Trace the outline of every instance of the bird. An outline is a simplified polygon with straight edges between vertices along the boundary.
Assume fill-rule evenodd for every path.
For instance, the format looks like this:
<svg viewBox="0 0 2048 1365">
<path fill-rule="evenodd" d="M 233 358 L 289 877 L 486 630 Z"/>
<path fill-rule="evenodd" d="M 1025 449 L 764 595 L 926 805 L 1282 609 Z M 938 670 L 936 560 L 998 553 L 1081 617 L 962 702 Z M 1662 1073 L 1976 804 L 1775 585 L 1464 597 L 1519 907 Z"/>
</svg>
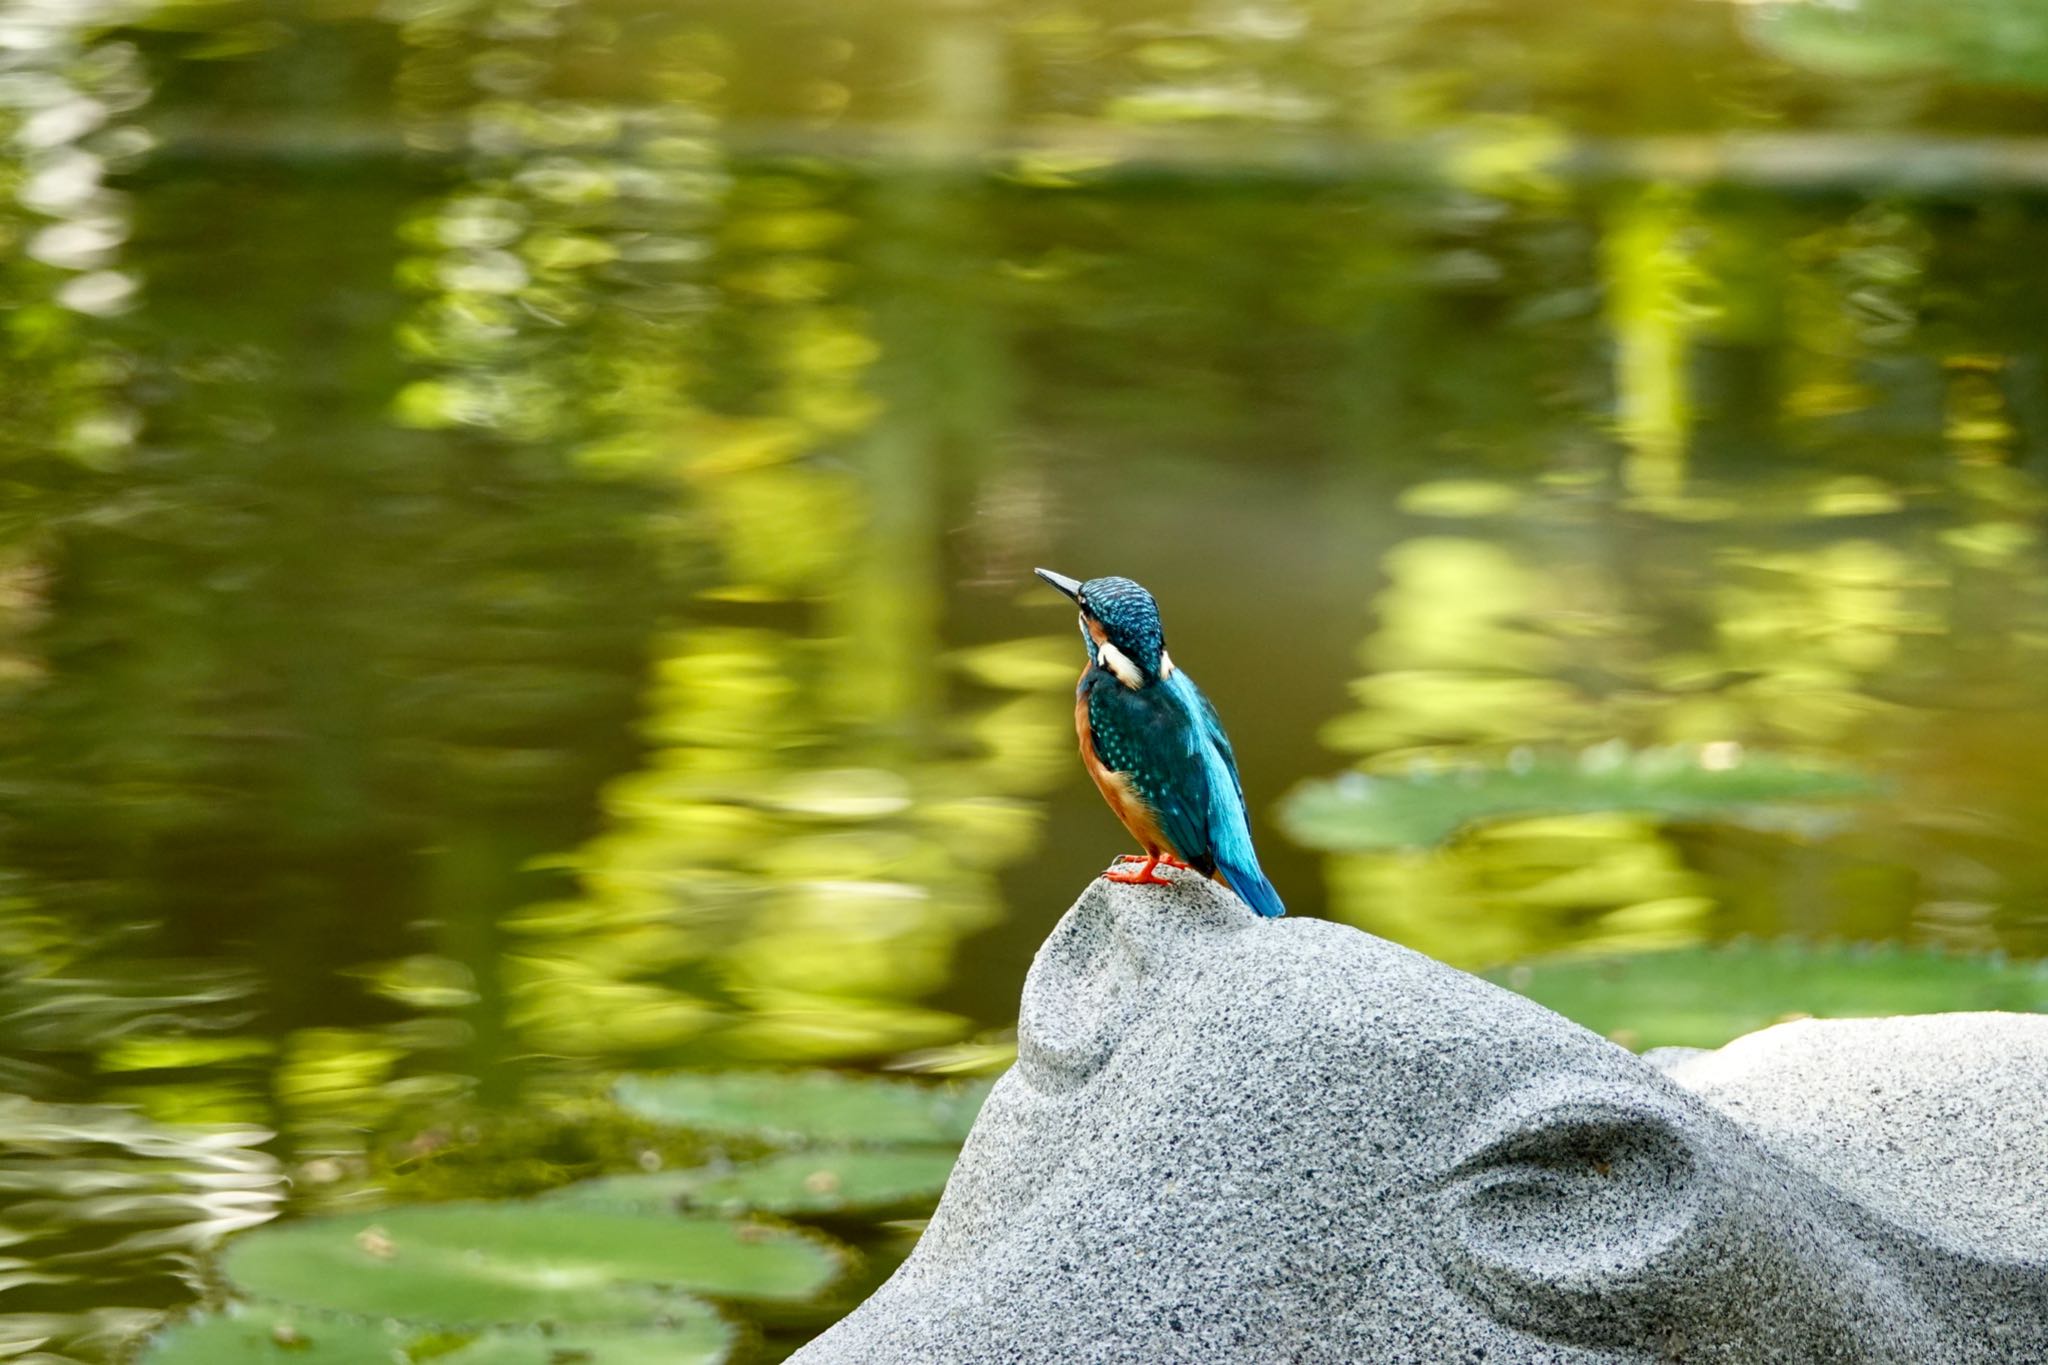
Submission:
<svg viewBox="0 0 2048 1365">
<path fill-rule="evenodd" d="M 1142 868 L 1107 871 L 1105 878 L 1128 884 L 1168 884 L 1156 871 L 1160 864 L 1185 867 L 1223 883 L 1261 917 L 1274 918 L 1286 913 L 1281 899 L 1261 869 L 1254 847 L 1234 753 L 1213 704 L 1169 656 L 1155 598 L 1133 579 L 1111 576 L 1081 581 L 1040 567 L 1035 574 L 1076 603 L 1088 660 L 1076 686 L 1075 720 L 1083 764 L 1112 811 L 1144 849 L 1144 855 L 1123 855 L 1117 863 L 1143 863 Z"/>
</svg>

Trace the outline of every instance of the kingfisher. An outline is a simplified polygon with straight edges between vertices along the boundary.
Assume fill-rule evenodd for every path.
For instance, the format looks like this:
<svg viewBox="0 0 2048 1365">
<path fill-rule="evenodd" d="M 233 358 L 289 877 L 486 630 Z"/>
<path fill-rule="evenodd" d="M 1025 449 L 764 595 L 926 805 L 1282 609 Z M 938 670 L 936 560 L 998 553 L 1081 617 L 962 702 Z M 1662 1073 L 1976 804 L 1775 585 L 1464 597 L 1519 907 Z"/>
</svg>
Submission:
<svg viewBox="0 0 2048 1365">
<path fill-rule="evenodd" d="M 1034 573 L 1075 602 L 1089 661 L 1077 684 L 1075 718 L 1083 764 L 1113 812 L 1146 851 L 1116 860 L 1143 866 L 1104 873 L 1105 878 L 1128 884 L 1167 884 L 1155 871 L 1160 864 L 1188 868 L 1224 883 L 1262 917 L 1279 917 L 1286 909 L 1260 867 L 1251 838 L 1245 802 L 1232 748 L 1213 705 L 1169 656 L 1155 599 L 1132 579 L 1111 576 L 1081 581 L 1039 567 Z"/>
</svg>

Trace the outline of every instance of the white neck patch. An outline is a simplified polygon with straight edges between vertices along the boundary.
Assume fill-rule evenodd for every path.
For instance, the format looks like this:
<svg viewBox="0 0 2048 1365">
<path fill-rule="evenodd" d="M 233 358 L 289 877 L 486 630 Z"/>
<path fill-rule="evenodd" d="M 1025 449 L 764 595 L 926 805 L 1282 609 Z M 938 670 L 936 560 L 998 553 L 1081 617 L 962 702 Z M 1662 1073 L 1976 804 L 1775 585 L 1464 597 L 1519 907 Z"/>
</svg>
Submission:
<svg viewBox="0 0 2048 1365">
<path fill-rule="evenodd" d="M 1101 665 L 1109 670 L 1123 686 L 1134 691 L 1143 684 L 1143 674 L 1136 664 L 1114 645 L 1105 640 L 1097 644 L 1097 656 Z"/>
</svg>

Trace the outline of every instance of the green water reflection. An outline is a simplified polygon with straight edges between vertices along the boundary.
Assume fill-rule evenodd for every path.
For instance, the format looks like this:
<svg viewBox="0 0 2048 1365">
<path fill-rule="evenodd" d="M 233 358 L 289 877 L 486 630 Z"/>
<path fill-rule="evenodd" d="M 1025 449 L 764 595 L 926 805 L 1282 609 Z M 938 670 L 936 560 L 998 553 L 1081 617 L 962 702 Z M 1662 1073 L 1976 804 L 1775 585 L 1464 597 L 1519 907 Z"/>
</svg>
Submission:
<svg viewBox="0 0 2048 1365">
<path fill-rule="evenodd" d="M 1617 951 L 1782 935 L 2048 953 L 2048 667 L 2042 468 L 2048 452 L 2042 24 L 2019 2 L 1965 7 L 1939 27 L 1902 2 L 1845 28 L 1826 6 L 1505 3 L 715 4 L 547 0 L 33 0 L 0 21 L 0 1088 L 43 1105 L 136 1105 L 147 1121 L 269 1128 L 303 1206 L 349 1206 L 476 1114 L 573 1106 L 615 1068 L 999 1055 L 1031 948 L 1122 840 L 1071 756 L 1072 622 L 1028 569 L 1132 573 L 1161 594 L 1176 651 L 1230 723 L 1269 868 L 1295 912 L 1340 917 L 1474 968 L 1572 947 Z M 1317 855 L 1285 843 L 1270 812 L 1304 777 L 1610 742 L 1746 746 L 1863 769 L 1889 793 L 1824 831 L 1585 815 L 1486 824 L 1437 851 Z M 98 1308 L 158 1307 L 162 1288 L 110 1259 Z M 0 1316 L 82 1311 L 33 1280 L 0 1283 Z"/>
</svg>

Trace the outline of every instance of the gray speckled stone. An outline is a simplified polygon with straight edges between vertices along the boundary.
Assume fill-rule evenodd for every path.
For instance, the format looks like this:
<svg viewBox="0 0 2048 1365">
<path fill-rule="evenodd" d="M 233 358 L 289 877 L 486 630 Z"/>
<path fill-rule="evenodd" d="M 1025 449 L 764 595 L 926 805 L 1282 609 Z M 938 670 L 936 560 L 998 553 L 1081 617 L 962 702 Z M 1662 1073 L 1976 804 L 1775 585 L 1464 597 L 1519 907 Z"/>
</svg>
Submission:
<svg viewBox="0 0 2048 1365">
<path fill-rule="evenodd" d="M 2048 1018 L 1976 1015 L 1781 1025 L 1714 1052 L 1644 1061 L 1510 992 L 1353 929 L 1310 919 L 1260 920 L 1228 893 L 1183 873 L 1170 888 L 1093 884 L 1042 947 L 1024 988 L 1019 1061 L 988 1100 L 937 1213 L 910 1260 L 865 1304 L 794 1358 L 804 1365 L 1083 1365 L 1092 1362 L 1314 1362 L 1332 1365 L 1660 1365 L 2045 1365 L 2048 1357 Z"/>
</svg>

